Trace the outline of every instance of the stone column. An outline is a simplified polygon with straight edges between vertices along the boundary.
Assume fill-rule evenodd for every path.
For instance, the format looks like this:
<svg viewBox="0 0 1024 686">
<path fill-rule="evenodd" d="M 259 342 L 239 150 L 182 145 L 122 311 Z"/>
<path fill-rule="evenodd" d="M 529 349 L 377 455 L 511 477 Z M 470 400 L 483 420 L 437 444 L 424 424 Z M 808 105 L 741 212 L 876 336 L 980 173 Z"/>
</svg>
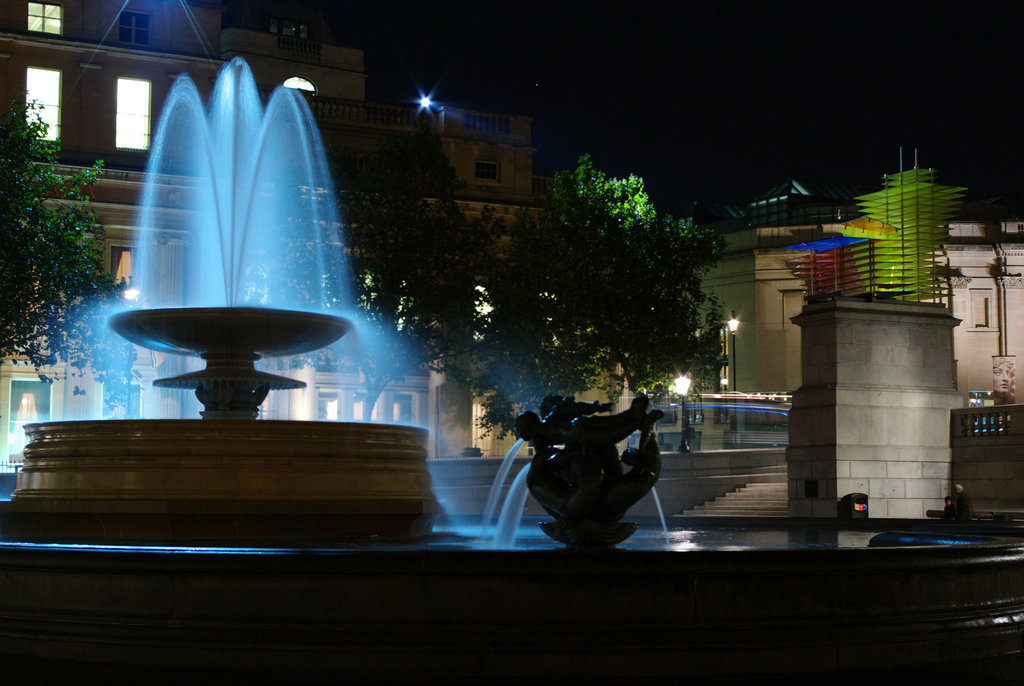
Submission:
<svg viewBox="0 0 1024 686">
<path fill-rule="evenodd" d="M 952 459 L 949 444 L 950 409 L 962 407 L 961 395 L 953 387 L 952 329 L 959 323 L 943 304 L 873 301 L 857 298 L 840 298 L 810 304 L 792 321 L 802 328 L 802 386 L 795 392 L 790 417 L 790 441 L 787 453 L 790 516 L 836 517 L 838 499 L 851 492 L 868 494 L 871 518 L 924 518 L 928 509 L 941 509 L 949 483 Z"/>
</svg>

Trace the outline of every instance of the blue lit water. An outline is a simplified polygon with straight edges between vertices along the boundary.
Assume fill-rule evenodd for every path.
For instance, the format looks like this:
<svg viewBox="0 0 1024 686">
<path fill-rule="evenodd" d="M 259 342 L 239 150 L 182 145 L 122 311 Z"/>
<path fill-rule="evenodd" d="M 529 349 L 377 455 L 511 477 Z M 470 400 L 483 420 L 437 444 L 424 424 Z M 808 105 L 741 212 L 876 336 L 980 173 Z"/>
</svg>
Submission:
<svg viewBox="0 0 1024 686">
<path fill-rule="evenodd" d="M 816 526 L 801 522 L 795 523 L 779 522 L 724 526 L 710 521 L 707 528 L 683 527 L 664 531 L 656 520 L 645 521 L 634 535 L 616 547 L 623 551 L 717 551 L 828 549 L 864 549 L 873 546 L 904 546 L 981 544 L 995 542 L 1006 536 L 1018 537 L 1022 534 L 1016 530 L 943 531 L 923 521 L 904 531 L 886 531 L 884 520 L 876 520 L 868 527 L 844 528 L 826 523 Z M 368 551 L 409 551 L 498 550 L 531 551 L 564 550 L 565 546 L 548 538 L 537 525 L 546 518 L 542 516 L 525 516 L 513 543 L 496 544 L 493 536 L 482 535 L 479 520 L 438 524 L 430 537 L 412 540 L 356 539 L 349 541 L 272 542 L 256 541 L 233 546 L 196 542 L 176 544 L 158 543 L 103 543 L 0 541 L 0 548 L 18 548 L 163 554 L 302 555 L 345 555 Z M 893 523 L 897 527 L 908 522 Z"/>
<path fill-rule="evenodd" d="M 789 528 L 784 520 L 779 521 L 777 528 L 761 524 L 749 527 L 736 526 L 722 527 L 710 522 L 707 528 L 671 528 L 666 532 L 659 521 L 643 521 L 637 532 L 616 547 L 625 550 L 669 550 L 673 551 L 808 548 L 865 548 L 878 529 L 842 530 L 825 526 L 818 528 L 804 526 Z M 529 550 L 560 549 L 564 545 L 550 540 L 539 528 L 539 523 L 547 518 L 540 516 L 524 516 L 512 543 L 497 544 L 491 539 L 480 539 L 480 524 L 442 524 L 435 527 L 435 532 L 441 535 L 449 534 L 477 548 Z"/>
</svg>

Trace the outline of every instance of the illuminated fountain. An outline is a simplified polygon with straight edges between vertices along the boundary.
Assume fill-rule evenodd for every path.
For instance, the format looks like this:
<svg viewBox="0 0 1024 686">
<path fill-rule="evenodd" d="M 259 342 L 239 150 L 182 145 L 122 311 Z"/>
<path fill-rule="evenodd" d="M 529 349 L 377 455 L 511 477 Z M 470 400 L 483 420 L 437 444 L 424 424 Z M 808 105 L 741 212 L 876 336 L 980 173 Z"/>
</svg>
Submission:
<svg viewBox="0 0 1024 686">
<path fill-rule="evenodd" d="M 32 426 L 24 467 L 6 514 L 3 535 L 52 540 L 319 540 L 343 536 L 414 536 L 428 533 L 437 508 L 425 462 L 425 430 L 410 427 L 326 422 L 257 421 L 259 407 L 270 391 L 303 388 L 303 382 L 255 368 L 259 359 L 311 353 L 339 339 L 351 328 L 348 320 L 336 314 L 345 301 L 345 273 L 332 186 L 316 126 L 303 98 L 293 89 L 277 88 L 264 109 L 248 66 L 236 58 L 221 71 L 207 111 L 191 79 L 179 79 L 171 91 L 154 138 L 139 223 L 143 230 L 134 285 L 140 289 L 141 306 L 113 316 L 110 326 L 122 336 L 167 358 L 159 368 L 173 373 L 153 383 L 159 388 L 195 390 L 204 418 L 43 423 Z M 181 370 L 180 356 L 202 357 L 205 369 Z M 180 415 L 185 403 L 165 402 Z M 168 192 L 167 178 L 177 178 L 176 191 Z"/>
<path fill-rule="evenodd" d="M 1019 654 L 1024 620 L 1024 544 L 980 536 L 908 536 L 923 547 L 844 547 L 835 522 L 790 522 L 772 531 L 790 545 L 735 545 L 694 546 L 682 535 L 648 549 L 569 551 L 550 541 L 528 550 L 473 550 L 463 538 L 424 537 L 437 510 L 425 464 L 424 430 L 383 425 L 252 419 L 267 392 L 294 388 L 299 382 L 256 368 L 261 357 L 309 352 L 346 332 L 350 323 L 335 315 L 344 299 L 334 260 L 311 248 L 336 245 L 329 178 L 325 175 L 315 128 L 299 95 L 277 90 L 264 111 L 244 63 L 232 62 L 218 80 L 208 117 L 191 82 L 176 83 L 156 136 L 143 217 L 141 307 L 115 317 L 113 326 L 132 341 L 168 356 L 158 369 L 164 387 L 195 389 L 205 418 L 36 423 L 13 501 L 0 504 L 0 647 L 6 675 L 60 683 L 140 681 L 159 683 L 691 683 L 791 681 L 795 675 L 848 673 L 887 684 L 876 673 L 948 678 L 943 661 Z M 162 182 L 172 175 L 186 205 L 198 210 L 183 213 Z M 206 370 L 188 370 L 174 364 L 188 353 L 206 358 Z M 864 520 L 847 525 L 862 536 L 894 523 Z M 301 188 L 299 204 L 285 200 Z"/>
</svg>

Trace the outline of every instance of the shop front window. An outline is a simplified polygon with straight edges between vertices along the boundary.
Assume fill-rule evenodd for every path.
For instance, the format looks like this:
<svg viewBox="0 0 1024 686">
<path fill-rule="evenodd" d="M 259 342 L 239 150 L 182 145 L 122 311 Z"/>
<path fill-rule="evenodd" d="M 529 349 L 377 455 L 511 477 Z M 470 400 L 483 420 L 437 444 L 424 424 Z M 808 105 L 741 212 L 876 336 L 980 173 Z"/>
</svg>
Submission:
<svg viewBox="0 0 1024 686">
<path fill-rule="evenodd" d="M 46 421 L 50 419 L 51 384 L 34 379 L 28 380 L 15 379 L 11 381 L 10 407 L 7 415 L 10 419 L 8 425 L 8 459 L 12 462 L 21 462 L 24 449 L 27 443 L 26 426 L 36 422 Z"/>
</svg>

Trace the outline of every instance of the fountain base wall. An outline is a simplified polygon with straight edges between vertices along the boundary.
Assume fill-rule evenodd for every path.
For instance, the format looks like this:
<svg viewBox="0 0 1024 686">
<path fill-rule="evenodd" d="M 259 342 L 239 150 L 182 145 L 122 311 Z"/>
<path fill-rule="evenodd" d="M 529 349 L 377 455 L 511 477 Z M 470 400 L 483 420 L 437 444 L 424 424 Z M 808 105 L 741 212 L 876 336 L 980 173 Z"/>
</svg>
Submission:
<svg viewBox="0 0 1024 686">
<path fill-rule="evenodd" d="M 921 669 L 1020 652 L 1024 619 L 1024 546 L 1018 543 L 877 549 L 578 553 L 358 548 L 302 550 L 105 549 L 0 543 L 0 567 L 4 569 L 0 597 L 0 652 L 9 664 L 39 665 L 55 659 L 72 661 L 75 677 L 149 671 L 154 678 L 177 668 L 176 683 L 221 671 L 233 676 L 201 683 L 631 684 L 640 683 L 707 683 L 719 677 L 765 682 L 811 673 L 862 674 L 867 670 Z"/>
<path fill-rule="evenodd" d="M 414 536 L 428 534 L 439 508 L 432 492 L 425 451 L 426 431 L 418 428 L 373 424 L 223 420 L 127 420 L 119 421 L 40 423 L 27 429 L 31 439 L 11 502 L 0 511 L 3 537 L 62 540 L 317 539 L 351 536 Z"/>
</svg>

